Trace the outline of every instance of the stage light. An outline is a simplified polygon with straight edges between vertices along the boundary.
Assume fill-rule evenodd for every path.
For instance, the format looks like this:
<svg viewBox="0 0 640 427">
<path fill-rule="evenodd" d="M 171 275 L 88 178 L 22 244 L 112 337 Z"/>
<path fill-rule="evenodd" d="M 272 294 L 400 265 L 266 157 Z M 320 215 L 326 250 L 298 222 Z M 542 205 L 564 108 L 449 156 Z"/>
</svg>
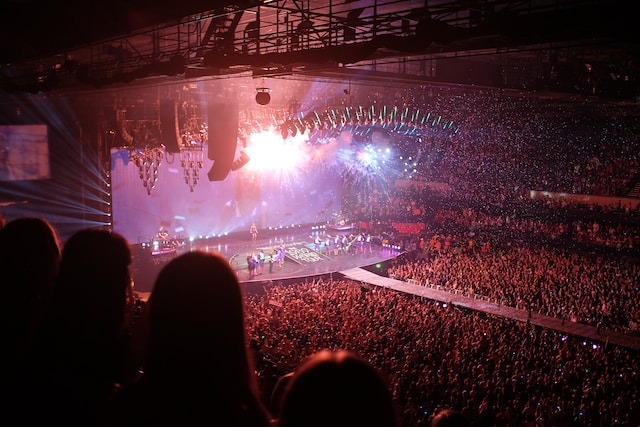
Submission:
<svg viewBox="0 0 640 427">
<path fill-rule="evenodd" d="M 271 98 L 269 93 L 269 89 L 265 87 L 260 87 L 256 88 L 257 92 L 255 98 L 256 102 L 260 105 L 266 105 L 270 103 Z"/>
</svg>

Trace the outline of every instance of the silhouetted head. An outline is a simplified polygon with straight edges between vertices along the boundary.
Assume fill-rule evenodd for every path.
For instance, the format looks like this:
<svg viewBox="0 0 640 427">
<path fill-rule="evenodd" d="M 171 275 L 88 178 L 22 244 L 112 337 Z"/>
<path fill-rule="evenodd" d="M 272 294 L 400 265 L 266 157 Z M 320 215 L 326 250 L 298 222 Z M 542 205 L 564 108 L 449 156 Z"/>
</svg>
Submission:
<svg viewBox="0 0 640 427">
<path fill-rule="evenodd" d="M 62 310 L 69 309 L 77 320 L 87 322 L 94 327 L 100 326 L 113 331 L 121 325 L 131 285 L 130 268 L 132 257 L 129 243 L 123 236 L 105 229 L 84 229 L 72 235 L 64 244 L 56 289 L 56 301 Z"/>
<path fill-rule="evenodd" d="M 31 414 L 36 418 L 45 417 L 50 421 L 72 425 L 96 425 L 95 417 L 102 417 L 97 408 L 111 398 L 116 385 L 130 382 L 138 369 L 131 356 L 125 313 L 129 294 L 131 253 L 128 242 L 120 235 L 104 229 L 84 229 L 73 234 L 64 244 L 57 281 L 41 331 L 35 342 L 34 361 L 34 384 L 30 387 L 29 398 L 38 409 L 39 413 Z"/>
<path fill-rule="evenodd" d="M 280 413 L 280 427 L 318 427 L 322 426 L 343 427 L 360 426 L 375 427 L 392 427 L 397 425 L 396 411 L 388 385 L 379 372 L 373 367 L 353 353 L 346 351 L 333 352 L 325 350 L 311 356 L 301 363 L 290 382 L 285 393 Z"/>
<path fill-rule="evenodd" d="M 216 254 L 201 252 L 189 252 L 172 259 L 159 273 L 149 300 L 149 341 L 148 360 L 145 371 L 152 374 L 171 375 L 176 370 L 182 371 L 186 365 L 206 382 L 214 378 L 218 381 L 224 378 L 236 380 L 240 376 L 245 383 L 249 370 L 244 316 L 243 297 L 236 274 L 224 258 Z"/>
<path fill-rule="evenodd" d="M 431 419 L 429 426 L 432 427 L 470 427 L 470 423 L 464 415 L 458 411 L 451 409 L 442 409 L 435 413 Z"/>
<path fill-rule="evenodd" d="M 158 275 L 155 284 L 145 308 L 148 334 L 146 355 L 141 379 L 132 389 L 136 396 L 132 401 L 132 408 L 125 408 L 124 416 L 145 420 L 130 425 L 171 426 L 175 425 L 194 426 L 211 425 L 268 427 L 268 413 L 260 402 L 255 374 L 251 367 L 244 320 L 244 300 L 236 274 L 226 259 L 217 254 L 193 251 L 177 256 L 164 266 Z"/>
<path fill-rule="evenodd" d="M 2 316 L 3 339 L 12 341 L 9 347 L 18 350 L 15 346 L 27 345 L 42 317 L 52 293 L 60 262 L 60 245 L 56 231 L 45 219 L 35 218 L 21 218 L 8 222 L 0 231 L 0 270 L 2 277 L 0 312 Z"/>
<path fill-rule="evenodd" d="M 269 409 L 273 415 L 277 418 L 279 418 L 279 412 L 281 408 L 283 398 L 291 380 L 294 376 L 294 372 L 289 372 L 279 377 L 277 381 L 272 390 L 271 397 L 270 395 Z"/>
</svg>

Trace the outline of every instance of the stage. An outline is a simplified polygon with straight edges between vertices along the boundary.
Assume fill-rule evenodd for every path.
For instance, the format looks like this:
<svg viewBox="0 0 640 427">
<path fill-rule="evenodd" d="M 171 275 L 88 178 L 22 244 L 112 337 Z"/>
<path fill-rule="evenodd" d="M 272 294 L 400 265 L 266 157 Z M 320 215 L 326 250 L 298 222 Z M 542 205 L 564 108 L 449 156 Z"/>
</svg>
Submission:
<svg viewBox="0 0 640 427">
<path fill-rule="evenodd" d="M 136 245 L 133 249 L 134 257 L 131 270 L 135 285 L 135 291 L 144 296 L 152 290 L 155 278 L 162 267 L 175 256 L 193 250 L 200 250 L 219 253 L 227 259 L 238 275 L 239 281 L 249 286 L 271 281 L 281 281 L 323 275 L 359 267 L 364 267 L 387 261 L 400 255 L 400 249 L 392 245 L 384 236 L 372 235 L 369 243 L 366 242 L 367 231 L 351 227 L 338 228 L 309 225 L 272 230 L 259 230 L 257 239 L 253 242 L 249 231 L 222 236 L 184 240 L 170 245 Z M 257 272 L 252 276 L 249 271 L 247 257 L 262 252 L 267 259 L 261 273 Z M 276 263 L 270 268 L 269 257 L 284 246 L 286 256 L 281 266 Z M 334 244 L 336 235 L 346 237 L 349 244 L 348 250 L 342 249 L 336 253 Z M 356 238 L 361 234 L 365 240 L 361 244 Z M 331 242 L 327 251 L 326 245 L 327 237 Z M 321 242 L 316 244 L 316 237 Z"/>
</svg>

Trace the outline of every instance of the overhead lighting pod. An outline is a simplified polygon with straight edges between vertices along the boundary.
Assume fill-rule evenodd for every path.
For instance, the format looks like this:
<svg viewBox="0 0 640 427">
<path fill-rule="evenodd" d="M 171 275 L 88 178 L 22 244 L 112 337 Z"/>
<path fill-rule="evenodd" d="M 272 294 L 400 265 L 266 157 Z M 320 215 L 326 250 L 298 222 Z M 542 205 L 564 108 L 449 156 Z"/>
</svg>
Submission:
<svg viewBox="0 0 640 427">
<path fill-rule="evenodd" d="M 255 98 L 256 103 L 260 105 L 267 105 L 270 103 L 271 99 L 270 93 L 270 89 L 265 87 L 260 87 L 256 88 L 257 92 Z"/>
</svg>

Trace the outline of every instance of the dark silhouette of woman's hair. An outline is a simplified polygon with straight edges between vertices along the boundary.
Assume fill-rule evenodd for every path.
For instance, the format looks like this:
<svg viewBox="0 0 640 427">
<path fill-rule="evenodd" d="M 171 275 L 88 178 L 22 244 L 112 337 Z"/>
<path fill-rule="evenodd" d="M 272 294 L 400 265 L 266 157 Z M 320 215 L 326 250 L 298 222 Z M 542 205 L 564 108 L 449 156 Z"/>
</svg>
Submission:
<svg viewBox="0 0 640 427">
<path fill-rule="evenodd" d="M 2 318 L 2 336 L 11 355 L 15 353 L 16 361 L 25 358 L 31 350 L 32 340 L 39 326 L 52 294 L 61 256 L 60 245 L 56 231 L 47 220 L 34 217 L 16 219 L 6 224 L 0 231 L 0 271 L 2 275 L 2 302 L 0 311 Z"/>
<path fill-rule="evenodd" d="M 170 261 L 160 272 L 146 306 L 148 333 L 147 351 L 143 365 L 144 373 L 138 383 L 123 391 L 116 402 L 116 410 L 128 419 L 120 425 L 193 425 L 268 426 L 269 415 L 259 400 L 257 381 L 249 355 L 245 326 L 243 295 L 235 273 L 226 260 L 217 254 L 195 251 L 183 254 Z"/>
<path fill-rule="evenodd" d="M 433 415 L 430 421 L 429 427 L 469 427 L 471 425 L 467 419 L 461 412 L 451 409 L 446 408 L 438 411 Z"/>
<path fill-rule="evenodd" d="M 280 414 L 279 427 L 318 427 L 322 426 L 343 427 L 359 426 L 376 427 L 392 427 L 398 424 L 395 406 L 387 383 L 383 376 L 372 366 L 355 354 L 344 350 L 335 352 L 324 350 L 309 357 L 301 363 L 289 383 L 283 399 Z"/>
<path fill-rule="evenodd" d="M 34 217 L 14 219 L 0 229 L 0 267 L 2 296 L 0 300 L 0 332 L 3 342 L 3 359 L 8 368 L 5 373 L 3 384 L 7 391 L 0 407 L 3 413 L 10 419 L 13 412 L 17 418 L 32 410 L 32 389 L 28 379 L 33 371 L 32 359 L 35 353 L 34 347 L 36 338 L 40 332 L 53 292 L 61 255 L 57 233 L 50 223 L 45 220 Z"/>
<path fill-rule="evenodd" d="M 131 288 L 130 267 L 132 256 L 128 241 L 122 236 L 105 229 L 83 229 L 72 235 L 64 244 L 55 287 L 43 326 L 35 344 L 34 367 L 38 403 L 42 409 L 40 416 L 69 425 L 94 423 L 99 414 L 97 408 L 111 398 L 115 388 L 133 380 L 137 370 L 131 351 L 131 344 L 125 316 Z"/>
</svg>

